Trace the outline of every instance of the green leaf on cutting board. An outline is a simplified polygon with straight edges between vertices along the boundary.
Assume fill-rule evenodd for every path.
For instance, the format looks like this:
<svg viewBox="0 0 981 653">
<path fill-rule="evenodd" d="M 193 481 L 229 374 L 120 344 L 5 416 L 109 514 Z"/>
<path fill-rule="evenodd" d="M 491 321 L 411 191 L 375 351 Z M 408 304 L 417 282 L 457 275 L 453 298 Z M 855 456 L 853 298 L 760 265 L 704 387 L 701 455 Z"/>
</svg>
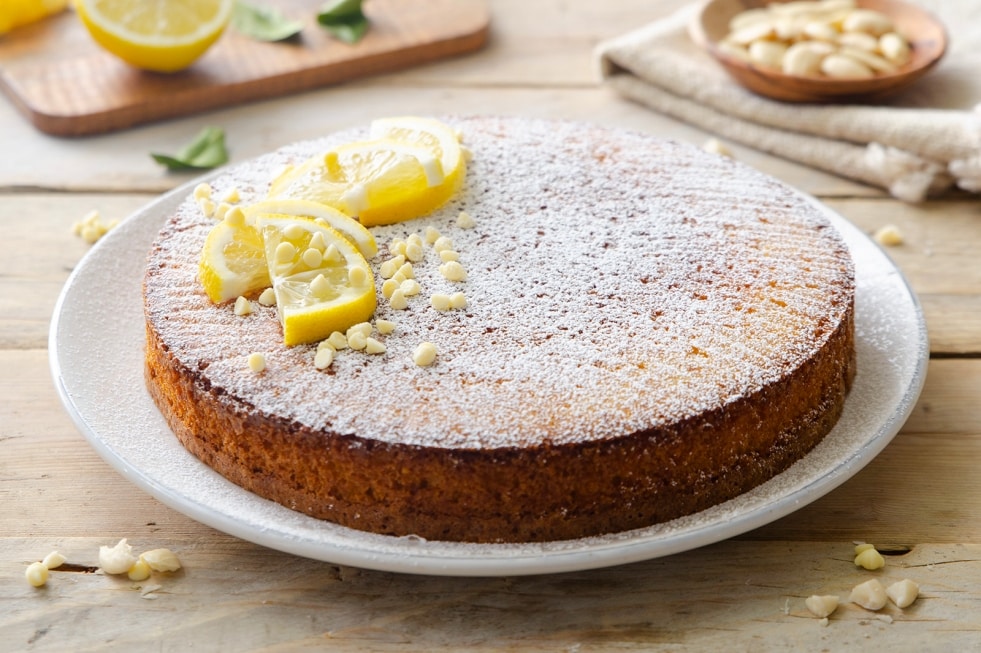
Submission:
<svg viewBox="0 0 981 653">
<path fill-rule="evenodd" d="M 369 22 L 362 10 L 362 0 L 330 0 L 322 5 L 317 17 L 318 23 L 334 37 L 346 43 L 353 44 L 360 40 L 365 34 L 369 26 Z"/>
<path fill-rule="evenodd" d="M 232 25 L 236 30 L 244 35 L 256 40 L 270 42 L 284 41 L 296 36 L 301 32 L 303 25 L 302 21 L 291 20 L 272 8 L 260 5 L 248 3 L 239 0 L 235 3 L 232 15 Z"/>
<path fill-rule="evenodd" d="M 209 169 L 222 165 L 228 161 L 228 156 L 225 144 L 225 135 L 222 129 L 214 127 L 206 127 L 190 143 L 185 146 L 175 155 L 151 153 L 153 159 L 170 170 L 182 170 Z"/>
</svg>

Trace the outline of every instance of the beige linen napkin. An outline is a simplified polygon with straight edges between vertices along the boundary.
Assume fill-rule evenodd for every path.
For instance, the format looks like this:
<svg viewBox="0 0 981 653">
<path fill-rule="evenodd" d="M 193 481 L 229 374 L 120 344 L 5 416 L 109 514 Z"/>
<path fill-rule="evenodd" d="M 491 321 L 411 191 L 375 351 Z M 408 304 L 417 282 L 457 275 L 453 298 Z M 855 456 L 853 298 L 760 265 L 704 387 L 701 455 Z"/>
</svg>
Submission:
<svg viewBox="0 0 981 653">
<path fill-rule="evenodd" d="M 981 44 L 981 3 L 971 0 L 944 0 L 941 7 L 963 27 L 957 32 L 950 28 L 952 46 L 942 64 L 900 98 L 881 105 L 834 105 L 789 104 L 765 99 L 742 88 L 689 37 L 687 28 L 700 6 L 687 5 L 673 15 L 598 45 L 597 56 L 603 81 L 627 98 L 735 142 L 887 190 L 902 201 L 916 202 L 956 185 L 968 191 L 981 192 L 981 113 L 971 110 L 981 99 L 981 68 L 977 59 Z M 945 18 L 934 5 L 931 9 Z"/>
</svg>

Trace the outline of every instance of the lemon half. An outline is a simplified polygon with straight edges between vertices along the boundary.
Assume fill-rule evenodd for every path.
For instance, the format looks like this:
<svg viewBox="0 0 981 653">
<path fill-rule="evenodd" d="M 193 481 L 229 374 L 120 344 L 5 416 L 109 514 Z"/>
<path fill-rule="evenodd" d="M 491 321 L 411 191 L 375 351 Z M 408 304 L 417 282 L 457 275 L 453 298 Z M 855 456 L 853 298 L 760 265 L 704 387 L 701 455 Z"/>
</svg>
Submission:
<svg viewBox="0 0 981 653">
<path fill-rule="evenodd" d="M 174 72 L 188 67 L 209 49 L 219 37 L 229 22 L 235 0 L 76 0 L 75 5 L 79 17 L 96 42 L 109 52 L 136 67 L 159 72 Z"/>
</svg>

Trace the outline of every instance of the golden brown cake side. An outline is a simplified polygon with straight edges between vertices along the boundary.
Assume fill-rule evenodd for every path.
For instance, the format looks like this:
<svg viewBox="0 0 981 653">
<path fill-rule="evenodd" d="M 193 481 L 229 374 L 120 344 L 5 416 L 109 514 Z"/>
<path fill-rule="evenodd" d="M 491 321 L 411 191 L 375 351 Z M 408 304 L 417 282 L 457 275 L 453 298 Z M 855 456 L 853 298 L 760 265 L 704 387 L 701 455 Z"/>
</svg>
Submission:
<svg viewBox="0 0 981 653">
<path fill-rule="evenodd" d="M 194 283 L 196 255 L 210 224 L 188 205 L 166 226 L 151 253 L 145 285 L 147 316 L 147 381 L 151 394 L 186 449 L 241 487 L 307 514 L 365 531 L 456 541 L 515 542 L 578 538 L 648 526 L 716 505 L 768 480 L 811 450 L 837 422 L 854 370 L 854 275 L 846 248 L 816 208 L 782 184 L 734 163 L 649 137 L 566 123 L 468 118 L 459 123 L 476 155 L 468 183 L 457 204 L 416 223 L 375 231 L 380 242 L 433 223 L 448 234 L 461 207 L 477 217 L 478 229 L 453 234 L 471 273 L 466 287 L 472 306 L 451 315 L 438 315 L 421 302 L 406 311 L 390 312 L 380 300 L 379 316 L 400 323 L 383 358 L 341 354 L 327 373 L 312 368 L 312 347 L 282 348 L 274 313 L 261 309 L 245 320 L 209 303 Z M 302 145 L 231 173 L 215 184 L 235 185 L 246 196 L 261 196 L 271 168 L 324 146 Z M 408 354 L 420 340 L 435 340 L 442 354 L 434 368 L 415 368 Z M 260 376 L 250 372 L 243 360 L 252 351 L 265 351 L 271 364 Z"/>
</svg>

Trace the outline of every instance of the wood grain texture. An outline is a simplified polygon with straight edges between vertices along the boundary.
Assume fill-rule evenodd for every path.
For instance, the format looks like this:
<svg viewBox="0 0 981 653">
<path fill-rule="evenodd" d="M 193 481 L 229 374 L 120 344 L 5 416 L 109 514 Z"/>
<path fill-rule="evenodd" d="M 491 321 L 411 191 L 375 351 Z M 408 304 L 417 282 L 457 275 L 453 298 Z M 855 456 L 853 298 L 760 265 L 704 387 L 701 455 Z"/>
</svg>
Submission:
<svg viewBox="0 0 981 653">
<path fill-rule="evenodd" d="M 981 650 L 981 479 L 976 469 L 981 452 L 981 281 L 974 251 L 981 233 L 977 199 L 963 195 L 910 207 L 873 189 L 737 146 L 735 157 L 819 197 L 867 233 L 892 222 L 906 235 L 905 245 L 886 249 L 915 289 L 924 305 L 933 357 L 922 396 L 899 435 L 872 463 L 839 488 L 787 517 L 728 541 L 666 558 L 603 570 L 528 578 L 453 579 L 359 571 L 295 557 L 238 540 L 185 517 L 137 489 L 98 456 L 60 405 L 48 370 L 47 329 L 60 286 L 89 248 L 69 231 L 73 221 L 95 208 L 107 219 L 122 218 L 191 176 L 164 174 L 146 155 L 184 142 L 206 124 L 225 127 L 234 163 L 298 140 L 395 114 L 491 113 L 588 120 L 701 144 L 711 135 L 622 100 L 599 86 L 590 56 L 594 44 L 675 10 L 682 0 L 625 0 L 611 4 L 578 0 L 488 0 L 493 28 L 487 47 L 473 54 L 389 74 L 90 138 L 57 139 L 36 131 L 9 103 L 0 101 L 0 141 L 11 156 L 0 157 L 0 200 L 5 224 L 0 257 L 0 651 L 316 651 L 752 651 Z M 180 553 L 185 570 L 153 580 L 159 589 L 144 596 L 125 579 L 57 570 L 46 588 L 36 591 L 23 580 L 25 564 L 59 548 L 77 565 L 95 565 L 99 546 L 127 536 L 139 550 L 165 545 Z M 845 599 L 853 585 L 873 575 L 883 578 L 909 577 L 921 583 L 923 596 L 910 610 L 887 608 L 881 616 L 844 604 L 824 628 L 804 611 L 803 598 L 812 593 L 834 593 Z M 893 552 L 881 572 L 864 572 L 851 563 L 852 540 L 868 540 Z M 55 58 L 52 53 L 29 50 L 42 25 L 0 43 L 3 52 L 23 62 Z M 63 48 L 83 54 L 90 45 L 85 34 L 63 33 Z"/>
<path fill-rule="evenodd" d="M 783 651 L 934 650 L 940 642 L 946 650 L 973 650 L 981 634 L 976 616 L 981 594 L 981 546 L 921 544 L 902 556 L 888 556 L 887 567 L 874 573 L 855 567 L 851 542 L 792 543 L 729 542 L 666 558 L 600 571 L 517 578 L 465 579 L 409 576 L 356 570 L 288 556 L 241 542 L 141 537 L 130 540 L 137 550 L 166 545 L 177 552 L 186 568 L 173 574 L 160 574 L 143 583 L 92 573 L 54 571 L 46 588 L 34 590 L 20 577 L 26 564 L 57 548 L 73 563 L 90 566 L 107 538 L 2 538 L 0 543 L 13 563 L 0 568 L 0 582 L 7 589 L 7 608 L 0 615 L 5 650 L 193 650 L 480 651 Z M 852 586 L 874 577 L 886 585 L 906 577 L 920 584 L 920 598 L 903 611 L 892 605 L 873 613 L 847 601 Z M 825 627 L 805 609 L 804 600 L 811 594 L 838 594 L 842 603 Z"/>
<path fill-rule="evenodd" d="M 6 52 L 0 41 L 0 87 L 40 131 L 62 136 L 76 136 L 118 130 L 149 122 L 304 90 L 401 69 L 473 51 L 486 43 L 490 19 L 485 0 L 374 0 L 365 7 L 371 26 L 365 37 L 353 46 L 334 40 L 316 24 L 315 10 L 300 0 L 281 3 L 283 13 L 305 24 L 297 42 L 260 43 L 229 28 L 205 56 L 186 70 L 171 74 L 148 73 L 131 67 L 86 42 L 80 50 L 63 48 L 64 40 L 81 41 L 74 33 L 84 29 L 70 11 L 36 28 L 37 43 L 27 45 L 19 38 L 14 54 L 40 50 L 43 56 L 18 58 Z"/>
</svg>

